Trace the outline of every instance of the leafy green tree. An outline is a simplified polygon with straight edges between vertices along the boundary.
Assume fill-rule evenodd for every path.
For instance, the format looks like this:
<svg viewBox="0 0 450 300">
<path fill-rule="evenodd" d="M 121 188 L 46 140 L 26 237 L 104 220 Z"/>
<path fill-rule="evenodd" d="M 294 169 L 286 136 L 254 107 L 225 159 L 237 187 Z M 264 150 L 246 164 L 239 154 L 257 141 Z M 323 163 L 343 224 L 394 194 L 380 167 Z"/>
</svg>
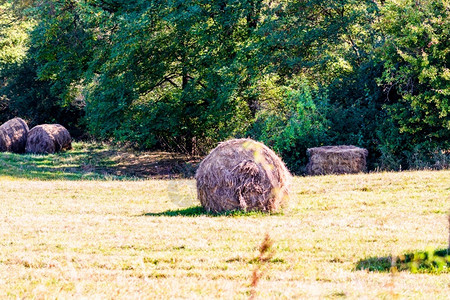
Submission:
<svg viewBox="0 0 450 300">
<path fill-rule="evenodd" d="M 20 62 L 25 58 L 28 45 L 28 32 L 33 28 L 33 21 L 16 15 L 16 13 L 13 8 L 13 4 L 9 1 L 2 3 L 4 4 L 0 4 L 0 68 L 3 68 L 7 64 Z"/>
<path fill-rule="evenodd" d="M 37 70 L 38 66 L 33 59 L 27 59 L 19 64 L 10 65 L 4 72 L 9 77 L 7 85 L 0 90 L 4 97 L 9 100 L 7 118 L 18 116 L 28 121 L 28 125 L 32 127 L 39 124 L 48 123 L 59 123 L 66 127 L 75 138 L 85 134 L 85 127 L 80 122 L 84 112 L 83 108 L 84 104 L 80 96 L 74 99 L 69 103 L 62 104 L 60 99 L 51 93 L 52 82 L 48 80 L 38 80 Z"/>
<path fill-rule="evenodd" d="M 80 117 L 95 137 L 128 143 L 141 148 L 159 148 L 192 153 L 205 152 L 217 142 L 230 137 L 250 136 L 264 141 L 281 154 L 292 170 L 299 172 L 306 161 L 306 148 L 328 144 L 354 144 L 369 149 L 369 163 L 371 167 L 400 168 L 435 155 L 434 149 L 449 149 L 449 37 L 449 6 L 447 1 L 297 0 L 292 1 L 234 0 L 169 0 L 83 0 L 38 1 L 0 1 L 0 72 L 3 87 L 0 117 L 21 113 L 31 120 L 66 120 L 74 128 L 81 128 Z"/>
<path fill-rule="evenodd" d="M 292 86 L 292 82 L 300 78 L 307 78 L 310 93 L 306 93 L 308 97 L 297 97 L 298 105 L 290 109 L 291 113 L 297 110 L 296 119 L 304 125 L 310 124 L 295 133 L 281 138 L 287 142 L 280 151 L 293 169 L 300 170 L 299 164 L 306 164 L 306 148 L 328 144 L 352 144 L 364 147 L 369 149 L 371 166 L 377 159 L 378 144 L 376 138 L 376 131 L 379 119 L 383 117 L 382 106 L 382 93 L 374 78 L 381 76 L 382 67 L 377 52 L 383 37 L 372 27 L 379 17 L 379 7 L 374 1 L 312 1 L 284 1 L 269 10 L 268 17 L 259 29 L 260 38 L 258 47 L 262 52 L 260 63 L 267 65 L 266 72 L 274 72 L 279 76 L 276 88 Z M 302 82 L 297 82 L 296 86 L 300 94 L 304 93 Z M 276 136 L 276 131 L 271 127 L 265 134 Z M 312 118 L 316 120 L 313 127 L 309 122 Z"/>
<path fill-rule="evenodd" d="M 20 8 L 25 10 L 27 3 L 8 1 L 1 1 L 0 4 L 0 88 L 4 87 L 8 80 L 8 75 L 5 69 L 12 64 L 20 64 L 25 59 L 29 41 L 28 34 L 32 29 L 34 25 L 33 20 L 22 15 L 18 5 L 21 5 Z M 0 94 L 0 121 L 3 122 L 10 118 L 11 114 L 9 110 L 9 99 L 6 97 Z"/>
<path fill-rule="evenodd" d="M 177 148 L 189 152 L 203 143 L 207 145 L 235 134 L 243 133 L 248 125 L 251 99 L 246 95 L 245 87 L 249 84 L 245 56 L 240 52 L 257 25 L 262 2 L 258 1 L 137 1 L 125 2 L 87 1 L 83 2 L 67 1 L 47 4 L 43 9 L 41 21 L 33 35 L 37 51 L 40 78 L 55 81 L 51 89 L 62 98 L 73 98 L 73 89 L 81 85 L 86 93 L 86 119 L 92 133 L 100 137 L 134 142 L 144 147 L 159 145 Z"/>
<path fill-rule="evenodd" d="M 79 94 L 68 102 L 64 102 L 52 90 L 57 81 L 46 78 L 39 73 L 41 66 L 36 60 L 37 55 L 41 49 L 34 45 L 33 36 L 29 35 L 36 29 L 36 8 L 33 8 L 34 1 L 4 1 L 1 11 L 1 25 L 2 39 L 0 55 L 0 73 L 3 83 L 0 89 L 2 111 L 0 113 L 0 117 L 3 121 L 16 116 L 26 119 L 31 126 L 43 123 L 60 123 L 67 127 L 75 137 L 83 134 L 83 127 L 79 121 L 83 114 L 83 102 Z"/>
<path fill-rule="evenodd" d="M 255 138 L 262 141 L 272 148 L 282 156 L 292 172 L 298 173 L 302 173 L 306 162 L 306 148 L 322 145 L 328 141 L 327 131 L 329 123 L 324 113 L 328 108 L 328 102 L 327 95 L 320 94 L 320 89 L 312 87 L 306 78 L 294 77 L 281 86 L 277 84 L 277 75 L 265 76 L 260 82 L 261 96 L 265 97 L 260 99 L 260 107 L 256 116 L 255 122 L 250 132 Z"/>
<path fill-rule="evenodd" d="M 383 87 L 387 96 L 385 108 L 397 130 L 394 135 L 402 137 L 403 143 L 396 143 L 394 138 L 386 140 L 383 146 L 391 148 L 391 153 L 396 156 L 407 156 L 416 151 L 425 151 L 430 153 L 437 148 L 445 150 L 450 148 L 450 118 L 449 114 L 450 82 L 450 70 L 448 64 L 450 60 L 450 4 L 446 1 L 405 1 L 400 2 L 388 1 L 382 9 L 382 20 L 378 25 L 379 30 L 384 34 L 386 41 L 382 49 L 382 59 L 384 63 L 384 70 L 379 82 Z"/>
</svg>

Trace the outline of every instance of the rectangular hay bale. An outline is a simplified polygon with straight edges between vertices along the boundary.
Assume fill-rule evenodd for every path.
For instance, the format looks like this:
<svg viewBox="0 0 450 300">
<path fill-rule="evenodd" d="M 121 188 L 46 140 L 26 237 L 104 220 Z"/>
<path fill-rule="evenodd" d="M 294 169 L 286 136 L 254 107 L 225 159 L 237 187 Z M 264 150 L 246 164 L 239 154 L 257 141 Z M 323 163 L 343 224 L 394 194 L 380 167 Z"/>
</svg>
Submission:
<svg viewBox="0 0 450 300">
<path fill-rule="evenodd" d="M 366 171 L 366 160 L 368 153 L 366 149 L 357 147 L 355 146 L 342 145 L 338 146 L 326 146 L 306 149 L 309 157 L 309 161 L 307 165 L 306 170 L 308 175 L 344 174 L 358 173 Z"/>
</svg>

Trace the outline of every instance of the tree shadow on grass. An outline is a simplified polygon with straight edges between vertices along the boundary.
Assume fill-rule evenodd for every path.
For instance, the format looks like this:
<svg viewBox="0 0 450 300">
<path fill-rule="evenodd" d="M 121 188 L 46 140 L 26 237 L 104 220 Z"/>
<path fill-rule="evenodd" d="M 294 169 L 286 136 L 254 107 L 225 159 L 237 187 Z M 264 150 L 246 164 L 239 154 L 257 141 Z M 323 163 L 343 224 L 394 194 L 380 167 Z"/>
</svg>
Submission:
<svg viewBox="0 0 450 300">
<path fill-rule="evenodd" d="M 75 143 L 72 150 L 55 154 L 41 155 L 26 154 L 0 153 L 0 176 L 31 179 L 50 180 L 60 179 L 65 180 L 126 180 L 149 179 L 165 179 L 192 178 L 200 159 L 201 158 L 193 158 L 180 154 L 161 152 L 140 152 L 117 149 L 107 145 L 91 143 Z"/>
<path fill-rule="evenodd" d="M 20 154 L 4 152 L 0 153 L 0 176 L 6 176 L 16 178 L 47 180 L 79 180 L 83 179 L 90 180 L 130 179 L 124 176 L 117 176 L 114 174 L 109 174 L 104 170 L 109 167 L 114 166 L 114 162 L 110 160 L 108 154 L 109 150 L 93 144 L 81 144 L 75 143 L 74 148 L 71 150 L 54 154 Z"/>
<path fill-rule="evenodd" d="M 450 272 L 450 249 L 441 249 L 437 250 L 429 249 L 425 251 L 419 251 L 403 254 L 396 257 L 394 264 L 392 256 L 378 257 L 372 257 L 360 260 L 356 265 L 355 270 L 366 270 L 372 272 L 390 272 L 393 267 L 400 271 L 410 271 L 413 273 L 440 273 L 444 272 L 446 273 Z"/>
<path fill-rule="evenodd" d="M 247 216 L 263 216 L 278 215 L 281 213 L 266 213 L 254 211 L 241 211 L 237 210 L 233 211 L 228 211 L 220 213 L 214 213 L 208 212 L 201 206 L 191 206 L 193 207 L 184 208 L 173 210 L 169 210 L 161 212 L 155 212 L 157 213 L 151 212 L 145 213 L 139 216 L 162 217 L 176 217 L 180 216 L 191 217 L 204 216 L 213 217 L 230 216 L 234 217 Z"/>
</svg>

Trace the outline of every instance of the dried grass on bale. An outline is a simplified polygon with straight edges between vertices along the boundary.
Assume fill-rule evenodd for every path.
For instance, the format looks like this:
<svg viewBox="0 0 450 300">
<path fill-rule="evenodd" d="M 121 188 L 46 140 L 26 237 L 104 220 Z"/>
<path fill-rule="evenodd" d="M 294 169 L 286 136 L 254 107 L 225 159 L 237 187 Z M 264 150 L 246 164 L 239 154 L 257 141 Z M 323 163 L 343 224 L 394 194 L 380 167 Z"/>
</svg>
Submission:
<svg viewBox="0 0 450 300">
<path fill-rule="evenodd" d="M 29 131 L 28 136 L 26 147 L 26 153 L 49 154 L 59 152 L 59 151 L 71 149 L 71 138 L 70 134 L 66 128 L 61 125 L 57 124 L 45 124 L 36 126 Z"/>
<path fill-rule="evenodd" d="M 326 146 L 306 149 L 309 157 L 309 162 L 306 167 L 308 176 L 309 175 L 342 174 L 366 172 L 366 159 L 368 152 L 366 149 L 353 146 L 341 145 L 343 146 Z"/>
<path fill-rule="evenodd" d="M 24 120 L 20 118 L 15 118 L 6 122 L 0 126 L 0 152 L 4 152 L 23 153 L 25 150 L 26 143 L 29 130 L 28 126 Z"/>
<path fill-rule="evenodd" d="M 285 205 L 289 196 L 289 187 L 291 176 L 281 159 L 270 149 L 261 143 L 248 139 L 234 139 L 219 144 L 200 164 L 195 176 L 197 183 L 197 189 L 198 197 L 203 207 L 209 212 L 215 213 L 234 210 L 273 212 L 277 211 Z"/>
</svg>

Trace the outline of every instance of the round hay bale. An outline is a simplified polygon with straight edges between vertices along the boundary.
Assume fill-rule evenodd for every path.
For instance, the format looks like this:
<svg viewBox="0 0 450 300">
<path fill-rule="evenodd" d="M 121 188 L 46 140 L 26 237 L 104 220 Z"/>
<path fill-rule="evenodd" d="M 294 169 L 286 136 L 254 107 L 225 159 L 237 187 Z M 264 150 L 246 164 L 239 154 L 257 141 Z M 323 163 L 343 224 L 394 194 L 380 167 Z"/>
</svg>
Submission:
<svg viewBox="0 0 450 300">
<path fill-rule="evenodd" d="M 45 154 L 50 154 L 65 150 L 71 149 L 71 138 L 70 134 L 66 128 L 61 125 L 57 124 L 44 124 L 33 127 L 29 132 L 27 140 L 26 149 L 26 153 Z"/>
<path fill-rule="evenodd" d="M 28 126 L 24 120 L 20 118 L 15 118 L 6 122 L 0 126 L 0 152 L 4 152 L 23 153 L 25 149 L 27 137 L 29 130 Z"/>
<path fill-rule="evenodd" d="M 306 170 L 308 175 L 344 174 L 366 172 L 366 159 L 368 152 L 366 149 L 353 146 L 342 145 L 340 146 L 326 146 L 306 149 L 309 157 L 309 161 L 307 165 Z"/>
<path fill-rule="evenodd" d="M 263 144 L 250 139 L 234 139 L 219 144 L 200 164 L 195 176 L 197 183 L 198 198 L 206 211 L 215 213 L 235 210 L 273 212 L 277 211 L 287 202 L 289 195 L 289 187 L 291 176 L 281 159 L 270 149 Z"/>
</svg>

